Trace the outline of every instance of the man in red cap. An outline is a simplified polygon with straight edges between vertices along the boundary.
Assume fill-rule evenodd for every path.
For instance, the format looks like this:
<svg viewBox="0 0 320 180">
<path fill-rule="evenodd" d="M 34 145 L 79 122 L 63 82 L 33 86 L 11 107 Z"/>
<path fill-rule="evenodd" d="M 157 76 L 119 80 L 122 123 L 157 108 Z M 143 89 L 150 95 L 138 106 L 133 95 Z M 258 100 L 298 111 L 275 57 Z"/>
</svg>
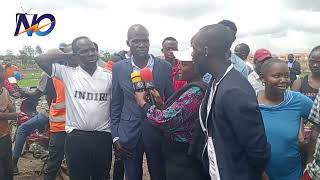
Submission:
<svg viewBox="0 0 320 180">
<path fill-rule="evenodd" d="M 260 92 L 259 91 L 264 89 L 264 85 L 260 78 L 261 68 L 262 64 L 267 60 L 272 58 L 272 55 L 270 51 L 262 48 L 257 50 L 254 55 L 254 63 L 255 67 L 253 72 L 248 76 L 248 80 L 253 87 L 256 93 Z"/>
</svg>

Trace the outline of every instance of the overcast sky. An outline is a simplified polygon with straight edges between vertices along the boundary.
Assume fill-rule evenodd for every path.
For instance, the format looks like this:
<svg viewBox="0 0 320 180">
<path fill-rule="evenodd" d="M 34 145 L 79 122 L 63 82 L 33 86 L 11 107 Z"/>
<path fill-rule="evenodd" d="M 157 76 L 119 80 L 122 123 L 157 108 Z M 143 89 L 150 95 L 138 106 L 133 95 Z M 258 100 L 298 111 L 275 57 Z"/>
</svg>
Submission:
<svg viewBox="0 0 320 180">
<path fill-rule="evenodd" d="M 179 41 L 180 49 L 186 48 L 190 43 L 190 39 L 202 26 L 216 23 L 223 19 L 228 19 L 234 21 L 238 28 L 237 43 L 247 43 L 250 47 L 252 52 L 259 48 L 268 48 L 274 53 L 297 52 L 308 52 L 315 46 L 320 44 L 320 0 L 314 0 L 198 0 L 85 0 L 9 0 L 2 4 L 0 14 L 1 27 L 0 32 L 0 54 L 5 54 L 7 49 L 11 49 L 16 53 L 25 45 L 35 46 L 40 45 L 44 50 L 58 46 L 60 42 L 71 43 L 74 38 L 84 35 L 97 42 L 101 49 L 117 50 L 128 49 L 125 42 L 127 30 L 130 25 L 138 23 L 146 26 L 150 34 L 151 52 L 159 55 L 163 38 L 171 35 Z M 35 34 L 30 38 L 25 34 L 14 37 L 16 23 L 14 14 L 23 12 L 21 6 L 27 11 L 32 8 L 31 13 L 36 13 L 40 15 L 44 13 L 52 13 L 56 19 L 56 26 L 48 36 L 40 37 Z M 45 24 L 45 20 L 40 25 Z"/>
</svg>

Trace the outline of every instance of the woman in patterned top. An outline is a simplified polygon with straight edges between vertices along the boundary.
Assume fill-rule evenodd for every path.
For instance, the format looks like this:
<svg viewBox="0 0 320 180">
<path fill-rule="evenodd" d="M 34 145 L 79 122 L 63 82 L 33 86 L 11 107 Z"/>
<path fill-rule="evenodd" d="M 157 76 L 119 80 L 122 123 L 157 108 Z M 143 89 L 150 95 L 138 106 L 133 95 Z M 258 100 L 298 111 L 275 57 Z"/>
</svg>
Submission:
<svg viewBox="0 0 320 180">
<path fill-rule="evenodd" d="M 151 105 L 146 101 L 146 92 L 136 93 L 136 99 L 138 103 L 145 111 L 149 122 L 163 131 L 165 137 L 164 140 L 163 151 L 166 164 L 166 174 L 167 180 L 193 180 L 198 179 L 205 180 L 209 178 L 202 168 L 202 164 L 192 157 L 188 156 L 188 147 L 192 140 L 193 131 L 196 124 L 199 120 L 198 113 L 200 105 L 206 89 L 206 84 L 201 81 L 201 75 L 197 71 L 192 61 L 191 55 L 191 51 L 178 51 L 174 53 L 175 57 L 181 60 L 179 73 L 181 80 L 185 80 L 189 83 L 174 94 L 164 103 L 156 90 L 150 91 L 155 99 L 157 105 Z"/>
</svg>

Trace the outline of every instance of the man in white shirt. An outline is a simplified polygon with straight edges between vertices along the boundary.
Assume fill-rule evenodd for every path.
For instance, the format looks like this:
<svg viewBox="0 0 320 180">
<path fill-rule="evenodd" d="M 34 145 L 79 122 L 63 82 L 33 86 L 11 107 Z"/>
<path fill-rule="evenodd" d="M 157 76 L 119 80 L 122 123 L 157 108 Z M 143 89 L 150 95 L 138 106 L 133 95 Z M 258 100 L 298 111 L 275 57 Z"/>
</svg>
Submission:
<svg viewBox="0 0 320 180">
<path fill-rule="evenodd" d="M 264 90 L 265 87 L 261 79 L 260 78 L 260 71 L 263 63 L 267 60 L 272 58 L 272 55 L 270 51 L 262 48 L 257 50 L 254 55 L 254 62 L 255 68 L 253 72 L 248 76 L 248 80 L 254 89 L 256 93 L 256 95 L 259 91 Z"/>
<path fill-rule="evenodd" d="M 82 36 L 75 39 L 72 44 L 73 54 L 44 54 L 37 57 L 36 61 L 40 67 L 47 73 L 57 77 L 63 81 L 65 89 L 66 101 L 66 132 L 68 133 L 65 141 L 65 153 L 71 180 L 104 179 L 110 171 L 112 156 L 112 144 L 110 118 L 110 108 L 111 94 L 112 74 L 97 66 L 98 54 L 93 42 L 87 37 Z M 58 64 L 57 62 L 64 61 L 72 61 L 77 60 L 81 66 L 75 67 L 70 67 Z"/>
</svg>

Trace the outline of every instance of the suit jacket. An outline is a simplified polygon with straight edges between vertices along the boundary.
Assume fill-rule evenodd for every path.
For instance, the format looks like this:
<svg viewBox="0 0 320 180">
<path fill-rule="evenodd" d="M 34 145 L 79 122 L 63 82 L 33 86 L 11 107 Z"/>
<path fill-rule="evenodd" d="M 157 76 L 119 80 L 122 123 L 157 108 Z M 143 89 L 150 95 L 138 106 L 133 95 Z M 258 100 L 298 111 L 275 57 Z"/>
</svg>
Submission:
<svg viewBox="0 0 320 180">
<path fill-rule="evenodd" d="M 208 120 L 208 132 L 213 139 L 221 180 L 257 180 L 261 179 L 262 170 L 264 171 L 271 155 L 271 150 L 270 146 L 267 142 L 263 121 L 258 105 L 255 92 L 249 82 L 234 69 L 232 69 L 220 83 L 217 89 Z M 190 145 L 189 153 L 202 160 L 207 170 L 208 170 L 208 160 L 207 151 L 203 151 L 206 143 L 206 137 L 198 124 L 197 128 L 195 131 L 193 143 Z M 205 125 L 207 106 L 204 102 L 200 111 Z M 203 99 L 206 103 L 209 96 L 208 92 Z"/>
<path fill-rule="evenodd" d="M 298 79 L 297 78 L 296 76 L 301 74 L 301 66 L 300 64 L 296 59 L 293 63 L 291 68 L 289 68 L 290 72 L 290 79 L 292 82 L 291 82 L 292 84 L 294 80 Z"/>
<path fill-rule="evenodd" d="M 142 108 L 140 108 L 135 99 L 133 85 L 131 79 L 132 68 L 131 59 L 127 59 L 117 63 L 113 66 L 112 89 L 111 112 L 112 134 L 113 138 L 118 137 L 121 144 L 128 148 L 134 148 L 138 141 L 140 140 L 141 136 L 145 146 L 152 148 L 154 145 L 159 143 L 161 139 L 161 135 L 160 131 L 154 127 L 147 121 L 146 116 Z M 162 97 L 168 98 L 174 91 L 171 73 L 172 75 L 172 68 L 169 63 L 154 57 L 154 62 L 153 71 L 154 85 Z"/>
</svg>

